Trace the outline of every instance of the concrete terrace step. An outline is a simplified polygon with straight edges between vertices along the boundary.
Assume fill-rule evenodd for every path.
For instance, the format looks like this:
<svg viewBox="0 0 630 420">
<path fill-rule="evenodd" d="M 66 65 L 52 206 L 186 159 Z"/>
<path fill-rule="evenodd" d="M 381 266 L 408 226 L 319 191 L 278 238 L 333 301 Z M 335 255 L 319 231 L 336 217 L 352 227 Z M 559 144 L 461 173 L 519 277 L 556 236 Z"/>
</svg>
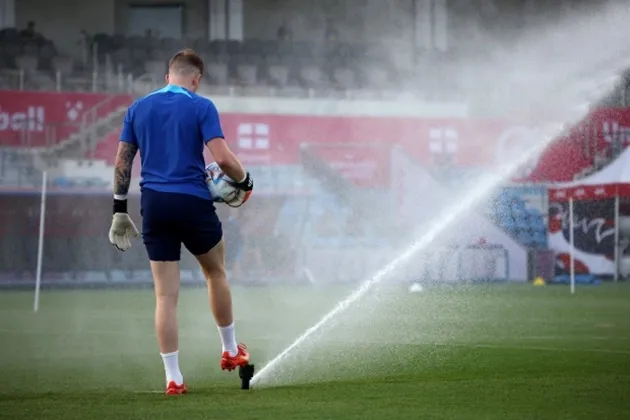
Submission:
<svg viewBox="0 0 630 420">
<path fill-rule="evenodd" d="M 51 147 L 41 147 L 17 149 L 18 153 L 34 156 L 38 164 L 38 169 L 43 170 L 51 166 L 55 166 L 57 160 L 63 158 L 80 158 L 89 150 L 93 149 L 98 141 L 113 129 L 113 125 L 120 125 L 127 110 L 127 106 L 121 106 L 106 116 L 97 120 L 93 125 L 79 132 L 75 132 Z"/>
</svg>

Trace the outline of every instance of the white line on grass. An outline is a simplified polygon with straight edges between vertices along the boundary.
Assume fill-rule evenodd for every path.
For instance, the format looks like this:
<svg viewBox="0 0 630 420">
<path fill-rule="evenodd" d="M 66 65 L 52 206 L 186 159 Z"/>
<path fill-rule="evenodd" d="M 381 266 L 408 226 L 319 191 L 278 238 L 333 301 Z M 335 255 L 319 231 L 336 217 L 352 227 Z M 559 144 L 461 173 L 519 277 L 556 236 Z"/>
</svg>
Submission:
<svg viewBox="0 0 630 420">
<path fill-rule="evenodd" d="M 527 345 L 523 346 L 516 345 L 510 346 L 490 344 L 459 343 L 458 343 L 446 343 L 437 345 L 475 348 L 504 349 L 509 350 L 525 350 L 538 351 L 561 352 L 578 352 L 598 353 L 613 354 L 630 355 L 630 351 L 611 349 L 599 349 L 577 348 L 546 347 L 542 346 L 531 346 Z"/>
<path fill-rule="evenodd" d="M 448 342 L 424 342 L 420 343 L 406 342 L 400 342 L 396 344 L 409 345 L 419 345 L 428 346 L 481 348 L 515 350 L 547 351 L 548 352 L 581 352 L 630 355 L 630 350 L 608 349 L 578 348 L 554 347 L 523 345 L 514 344 L 512 345 L 506 345 L 486 343 Z M 5 329 L 0 328 L 0 334 L 4 333 L 34 335 L 82 335 L 84 334 L 99 335 L 129 336 L 130 332 L 115 330 L 96 330 L 55 332 L 51 331 L 23 330 Z M 630 337 L 580 336 L 527 336 L 510 339 L 511 343 L 517 343 L 521 339 L 523 342 L 535 340 L 547 340 L 551 341 L 572 340 L 581 341 L 579 340 L 607 341 L 630 340 Z M 367 340 L 358 341 L 326 340 L 325 344 L 335 345 L 342 344 L 347 344 L 373 346 L 384 346 L 392 343 Z M 273 337 L 252 339 L 253 342 L 269 342 L 278 343 L 277 339 Z M 180 338 L 199 338 L 199 334 L 181 334 Z M 141 334 L 134 333 L 135 336 L 155 337 L 151 334 Z"/>
</svg>

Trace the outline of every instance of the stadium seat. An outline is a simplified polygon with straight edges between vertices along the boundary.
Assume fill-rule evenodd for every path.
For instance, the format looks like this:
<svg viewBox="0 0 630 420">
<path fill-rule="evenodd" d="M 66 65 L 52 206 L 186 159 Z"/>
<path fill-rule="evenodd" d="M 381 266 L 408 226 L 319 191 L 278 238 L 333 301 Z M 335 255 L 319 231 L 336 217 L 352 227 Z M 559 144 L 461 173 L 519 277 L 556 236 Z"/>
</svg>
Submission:
<svg viewBox="0 0 630 420">
<path fill-rule="evenodd" d="M 24 70 L 26 72 L 34 72 L 37 70 L 39 61 L 36 55 L 27 55 L 23 54 L 25 55 L 20 55 L 15 58 L 16 65 L 18 69 Z"/>
<path fill-rule="evenodd" d="M 51 59 L 51 65 L 53 72 L 58 73 L 65 75 L 70 75 L 73 71 L 73 62 L 72 58 L 64 56 L 56 56 Z"/>
<path fill-rule="evenodd" d="M 354 89 L 356 86 L 355 75 L 353 71 L 347 68 L 336 68 L 333 73 L 334 80 L 340 88 L 345 89 Z"/>
<path fill-rule="evenodd" d="M 207 72 L 209 78 L 213 84 L 224 85 L 228 83 L 228 66 L 223 63 L 211 63 L 207 65 Z"/>
<path fill-rule="evenodd" d="M 310 88 L 319 87 L 324 85 L 324 75 L 322 71 L 319 67 L 312 65 L 307 65 L 302 67 L 299 74 L 300 79 L 304 86 Z"/>
<path fill-rule="evenodd" d="M 131 57 L 130 51 L 126 47 L 121 47 L 114 51 L 112 55 L 112 60 L 115 66 L 120 66 L 124 69 L 129 69 L 129 64 Z"/>
<path fill-rule="evenodd" d="M 149 74 L 156 80 L 160 82 L 162 81 L 166 72 L 166 65 L 163 61 L 153 60 L 149 60 L 144 63 L 145 71 Z"/>
<path fill-rule="evenodd" d="M 530 226 L 525 214 L 520 212 L 515 212 L 514 215 L 515 220 L 515 224 L 518 229 L 525 230 L 529 228 L 529 226 Z"/>
<path fill-rule="evenodd" d="M 271 84 L 278 86 L 287 86 L 289 79 L 289 71 L 288 67 L 281 65 L 271 65 L 268 70 L 268 74 L 269 78 Z"/>
<path fill-rule="evenodd" d="M 237 67 L 237 75 L 240 83 L 247 86 L 254 86 L 257 82 L 257 69 L 255 65 L 249 64 L 238 64 Z"/>
<path fill-rule="evenodd" d="M 378 89 L 384 89 L 389 87 L 389 80 L 387 70 L 384 68 L 375 67 L 371 67 L 366 70 L 366 77 L 368 85 Z"/>
<path fill-rule="evenodd" d="M 527 247 L 530 247 L 534 242 L 532 235 L 526 230 L 519 230 L 517 234 L 517 240 L 523 245 Z"/>
</svg>

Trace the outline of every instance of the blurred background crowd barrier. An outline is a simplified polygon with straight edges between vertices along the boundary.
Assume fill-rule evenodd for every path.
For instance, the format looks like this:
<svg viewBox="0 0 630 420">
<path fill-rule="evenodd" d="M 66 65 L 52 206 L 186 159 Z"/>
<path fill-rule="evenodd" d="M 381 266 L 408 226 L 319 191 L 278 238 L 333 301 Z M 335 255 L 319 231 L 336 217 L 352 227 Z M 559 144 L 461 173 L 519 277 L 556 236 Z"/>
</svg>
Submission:
<svg viewBox="0 0 630 420">
<path fill-rule="evenodd" d="M 237 211 L 217 205 L 225 227 L 230 272 L 236 283 L 357 281 L 374 273 L 413 239 L 412 221 L 419 222 L 437 193 L 455 200 L 478 177 L 519 152 L 559 122 L 546 108 L 522 110 L 517 97 L 506 104 L 504 87 L 493 85 L 494 66 L 470 63 L 491 62 L 518 43 L 523 29 L 590 6 L 588 1 L 475 1 L 413 0 L 394 2 L 359 0 L 335 2 L 232 0 L 187 0 L 176 6 L 156 1 L 141 3 L 107 0 L 79 6 L 70 0 L 47 1 L 39 0 L 0 0 L 0 285 L 32 285 L 37 259 L 43 172 L 47 174 L 42 280 L 44 284 L 122 284 L 150 282 L 146 254 L 140 242 L 125 254 L 115 252 L 107 241 L 114 159 L 122 120 L 131 101 L 162 85 L 168 57 L 182 47 L 194 47 L 207 61 L 201 92 L 217 102 L 227 140 L 256 179 L 256 192 L 250 203 Z M 589 116 L 574 127 L 565 129 L 555 142 L 504 185 L 482 209 L 471 209 L 470 233 L 451 239 L 408 266 L 400 281 L 528 281 L 539 275 L 552 282 L 569 272 L 566 244 L 567 215 L 549 195 L 549 188 L 560 182 L 587 180 L 590 186 L 614 186 L 612 201 L 580 216 L 588 223 L 603 223 L 615 232 L 615 241 L 602 247 L 594 232 L 584 235 L 576 246 L 584 253 L 576 262 L 584 281 L 625 278 L 628 240 L 622 233 L 628 210 L 625 191 L 616 187 L 630 181 L 604 169 L 623 158 L 630 138 L 629 78 L 623 76 L 608 96 L 593 105 Z M 201 277 L 190 256 L 183 251 L 184 281 L 201 282 Z M 139 162 L 135 162 L 132 208 L 139 223 L 137 196 Z"/>
</svg>

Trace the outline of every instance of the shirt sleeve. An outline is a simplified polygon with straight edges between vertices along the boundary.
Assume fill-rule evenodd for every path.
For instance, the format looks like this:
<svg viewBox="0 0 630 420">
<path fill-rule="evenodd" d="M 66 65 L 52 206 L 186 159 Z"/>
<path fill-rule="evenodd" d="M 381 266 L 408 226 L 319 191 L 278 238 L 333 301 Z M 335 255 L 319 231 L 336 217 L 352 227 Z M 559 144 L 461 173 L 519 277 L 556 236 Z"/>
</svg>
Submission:
<svg viewBox="0 0 630 420">
<path fill-rule="evenodd" d="M 137 139 L 133 127 L 133 114 L 134 106 L 132 105 L 128 110 L 124 119 L 123 124 L 122 131 L 120 137 L 120 141 L 129 143 L 134 145 L 138 145 Z"/>
<path fill-rule="evenodd" d="M 224 134 L 220 122 L 218 112 L 212 101 L 201 101 L 201 108 L 198 114 L 199 124 L 204 144 L 206 144 L 211 140 L 215 138 L 224 138 Z"/>
</svg>

